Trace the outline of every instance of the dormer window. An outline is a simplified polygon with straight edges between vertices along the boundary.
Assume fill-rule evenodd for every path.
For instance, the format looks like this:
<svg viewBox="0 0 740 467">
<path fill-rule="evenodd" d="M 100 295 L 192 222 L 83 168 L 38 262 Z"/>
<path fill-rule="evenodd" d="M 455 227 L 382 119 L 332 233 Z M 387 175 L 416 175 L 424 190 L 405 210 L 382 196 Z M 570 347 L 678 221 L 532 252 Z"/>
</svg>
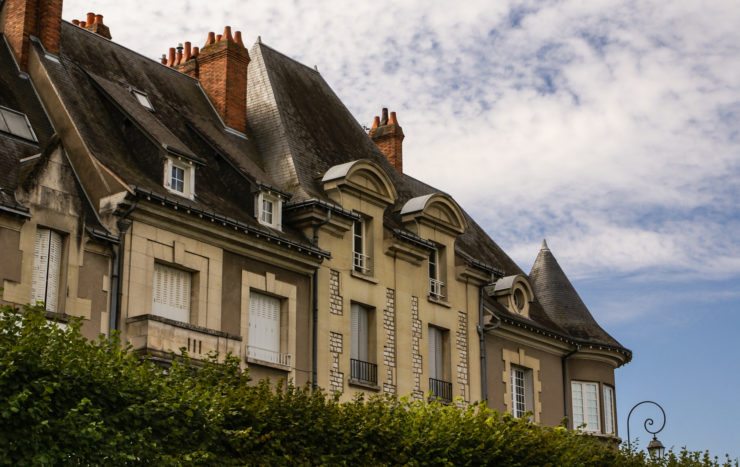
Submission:
<svg viewBox="0 0 740 467">
<path fill-rule="evenodd" d="M 141 91 L 135 89 L 130 90 L 134 96 L 139 103 L 141 105 L 151 111 L 155 111 L 149 99 L 147 94 Z"/>
<path fill-rule="evenodd" d="M 282 228 L 281 220 L 282 214 L 282 201 L 280 197 L 268 192 L 263 191 L 259 193 L 257 201 L 257 218 L 260 223 L 275 229 L 281 230 Z"/>
<path fill-rule="evenodd" d="M 167 190 L 174 193 L 188 198 L 193 199 L 194 195 L 194 190 L 195 168 L 192 162 L 180 159 L 169 157 L 166 160 L 164 174 L 164 185 Z"/>
<path fill-rule="evenodd" d="M 4 132 L 28 140 L 35 142 L 38 141 L 28 120 L 25 114 L 0 106 L 0 132 Z"/>
</svg>

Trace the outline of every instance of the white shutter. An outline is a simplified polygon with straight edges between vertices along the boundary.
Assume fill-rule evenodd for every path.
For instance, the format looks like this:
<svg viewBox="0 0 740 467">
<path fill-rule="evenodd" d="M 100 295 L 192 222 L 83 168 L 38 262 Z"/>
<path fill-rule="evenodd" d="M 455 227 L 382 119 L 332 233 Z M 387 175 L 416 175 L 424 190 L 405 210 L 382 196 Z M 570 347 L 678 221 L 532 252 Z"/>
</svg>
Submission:
<svg viewBox="0 0 740 467">
<path fill-rule="evenodd" d="M 31 302 L 34 306 L 38 302 L 45 302 L 46 298 L 46 283 L 48 267 L 49 253 L 49 243 L 50 231 L 47 229 L 37 229 L 34 248 L 34 261 L 32 281 L 32 289 Z"/>
<path fill-rule="evenodd" d="M 443 365 L 442 338 L 442 333 L 439 329 L 430 326 L 428 331 L 429 345 L 429 367 L 430 377 L 435 379 L 442 380 L 444 373 Z"/>
<path fill-rule="evenodd" d="M 56 312 L 58 303 L 59 296 L 60 278 L 63 242 L 60 234 L 56 232 L 50 231 L 50 233 L 47 280 L 46 295 L 46 310 Z"/>
<path fill-rule="evenodd" d="M 367 362 L 368 360 L 368 310 L 364 307 L 358 304 L 351 304 L 351 358 Z"/>
<path fill-rule="evenodd" d="M 263 360 L 270 361 L 279 361 L 280 343 L 280 299 L 255 292 L 250 292 L 250 301 L 249 338 L 248 343 L 254 355 Z"/>
<path fill-rule="evenodd" d="M 154 268 L 152 313 L 156 315 L 186 323 L 190 321 L 191 273 L 178 269 L 155 263 Z"/>
</svg>

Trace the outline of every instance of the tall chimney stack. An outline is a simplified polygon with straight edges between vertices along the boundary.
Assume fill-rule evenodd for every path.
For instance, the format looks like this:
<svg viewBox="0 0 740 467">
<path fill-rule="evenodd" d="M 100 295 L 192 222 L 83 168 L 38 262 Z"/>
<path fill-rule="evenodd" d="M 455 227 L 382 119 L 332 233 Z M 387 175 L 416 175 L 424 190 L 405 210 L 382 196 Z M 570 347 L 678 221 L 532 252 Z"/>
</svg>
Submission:
<svg viewBox="0 0 740 467">
<path fill-rule="evenodd" d="M 45 49 L 50 53 L 59 55 L 60 42 L 62 7 L 62 0 L 6 0 L 4 5 L 5 15 L 2 31 L 6 38 L 22 70 L 27 70 L 30 47 L 30 36 L 33 35 L 39 38 Z"/>
<path fill-rule="evenodd" d="M 389 117 L 387 108 L 382 108 L 382 117 L 375 116 L 372 128 L 369 131 L 369 135 L 389 161 L 400 174 L 403 174 L 402 143 L 405 136 L 401 127 L 397 121 L 396 113 L 391 111 Z"/>
<path fill-rule="evenodd" d="M 241 41 L 241 34 L 238 30 L 233 36 L 230 26 L 226 26 L 222 35 L 217 36 L 211 31 L 203 48 L 199 50 L 195 49 L 190 60 L 185 59 L 175 64 L 175 68 L 182 72 L 199 80 L 206 93 L 226 125 L 239 131 L 246 132 L 246 112 L 247 68 L 250 61 L 249 53 Z"/>
</svg>

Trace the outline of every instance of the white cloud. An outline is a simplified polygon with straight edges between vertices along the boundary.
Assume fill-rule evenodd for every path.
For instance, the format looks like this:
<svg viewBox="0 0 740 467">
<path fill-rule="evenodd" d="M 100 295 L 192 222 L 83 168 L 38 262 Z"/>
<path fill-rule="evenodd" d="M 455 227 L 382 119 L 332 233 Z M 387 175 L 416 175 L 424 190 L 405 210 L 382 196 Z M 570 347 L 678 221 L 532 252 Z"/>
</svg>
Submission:
<svg viewBox="0 0 740 467">
<path fill-rule="evenodd" d="M 736 204 L 740 191 L 740 61 L 740 9 L 733 2 L 594 0 L 523 2 L 466 1 L 450 7 L 449 2 L 224 1 L 220 2 L 100 2 L 65 0 L 64 19 L 81 18 L 89 9 L 104 14 L 115 40 L 154 59 L 185 39 L 201 46 L 209 30 L 221 31 L 225 23 L 243 31 L 247 43 L 260 35 L 266 43 L 320 71 L 361 123 L 369 124 L 382 105 L 395 110 L 406 135 L 404 168 L 410 173 L 452 194 L 522 266 L 531 264 L 542 237 L 547 236 L 556 255 L 571 276 L 585 278 L 598 275 L 661 272 L 685 279 L 697 274 L 726 278 L 740 273 L 740 210 Z"/>
</svg>

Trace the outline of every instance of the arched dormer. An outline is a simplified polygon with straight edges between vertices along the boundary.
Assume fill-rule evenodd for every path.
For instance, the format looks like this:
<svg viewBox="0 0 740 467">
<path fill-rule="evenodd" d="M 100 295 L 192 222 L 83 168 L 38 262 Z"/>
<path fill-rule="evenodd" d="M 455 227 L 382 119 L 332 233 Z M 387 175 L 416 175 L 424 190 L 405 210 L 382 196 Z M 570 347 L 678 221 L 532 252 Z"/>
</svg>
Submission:
<svg viewBox="0 0 740 467">
<path fill-rule="evenodd" d="M 454 236 L 463 233 L 467 226 L 464 216 L 460 207 L 450 196 L 443 193 L 435 193 L 413 198 L 407 201 L 404 205 L 401 211 L 402 222 L 411 230 L 418 232 L 418 228 L 412 228 L 414 223 L 430 226 L 435 229 L 441 229 Z"/>
<path fill-rule="evenodd" d="M 494 289 L 493 294 L 497 301 L 503 305 L 511 312 L 529 318 L 529 307 L 534 298 L 532 288 L 527 279 L 522 273 L 501 278 L 494 285 Z"/>
<path fill-rule="evenodd" d="M 366 159 L 358 160 L 334 166 L 327 171 L 322 179 L 324 190 L 331 197 L 343 205 L 342 195 L 346 193 L 374 203 L 382 207 L 393 204 L 397 197 L 397 193 L 387 174 L 375 163 Z"/>
</svg>

